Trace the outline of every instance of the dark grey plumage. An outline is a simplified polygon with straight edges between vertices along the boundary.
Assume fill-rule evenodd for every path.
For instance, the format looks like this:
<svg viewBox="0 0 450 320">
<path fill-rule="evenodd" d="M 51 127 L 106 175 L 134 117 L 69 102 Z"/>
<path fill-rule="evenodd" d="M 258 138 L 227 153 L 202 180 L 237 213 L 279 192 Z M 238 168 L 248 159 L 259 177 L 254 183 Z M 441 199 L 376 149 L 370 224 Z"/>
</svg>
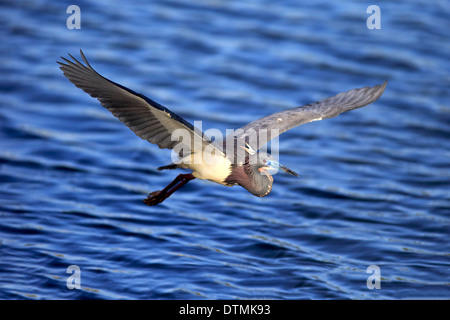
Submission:
<svg viewBox="0 0 450 320">
<path fill-rule="evenodd" d="M 250 158 L 259 156 L 255 155 L 249 155 L 246 162 L 242 165 L 233 165 L 233 168 L 229 176 L 225 179 L 225 183 L 229 186 L 236 185 L 240 185 L 252 194 L 259 197 L 263 197 L 270 193 L 272 189 L 273 181 L 273 177 L 265 171 L 260 169 L 265 166 L 259 159 L 252 162 Z M 267 154 L 261 154 L 260 157 L 261 159 L 266 158 L 273 158 Z"/>
<path fill-rule="evenodd" d="M 73 61 L 61 57 L 66 63 L 58 62 L 63 73 L 72 83 L 93 97 L 98 99 L 102 105 L 127 126 L 139 137 L 163 148 L 173 149 L 179 142 L 177 141 L 172 141 L 172 133 L 178 129 L 184 129 L 191 134 L 191 144 L 184 146 L 188 149 L 193 149 L 192 146 L 194 139 L 201 139 L 204 147 L 210 144 L 209 139 L 204 138 L 202 133 L 191 124 L 168 109 L 143 95 L 110 80 L 102 76 L 93 69 L 80 49 L 80 53 L 85 65 L 80 62 L 69 54 Z"/>
<path fill-rule="evenodd" d="M 241 133 L 237 134 L 235 138 L 243 140 L 250 134 L 255 134 L 260 138 L 256 140 L 249 140 L 255 142 L 249 144 L 254 150 L 258 150 L 275 137 L 295 127 L 309 122 L 331 118 L 336 116 L 344 112 L 365 106 L 377 100 L 383 93 L 386 87 L 387 81 L 382 84 L 371 87 L 365 87 L 357 89 L 353 89 L 322 100 L 317 102 L 275 113 L 261 118 L 248 124 L 241 128 Z"/>
</svg>

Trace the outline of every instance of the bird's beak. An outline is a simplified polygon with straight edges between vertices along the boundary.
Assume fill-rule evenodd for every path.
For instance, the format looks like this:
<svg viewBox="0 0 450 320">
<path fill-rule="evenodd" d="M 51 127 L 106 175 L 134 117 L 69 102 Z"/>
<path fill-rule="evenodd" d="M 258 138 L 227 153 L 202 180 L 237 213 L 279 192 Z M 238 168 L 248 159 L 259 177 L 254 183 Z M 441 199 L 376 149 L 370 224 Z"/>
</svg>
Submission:
<svg viewBox="0 0 450 320">
<path fill-rule="evenodd" d="M 290 169 L 284 166 L 280 165 L 279 167 L 285 172 L 289 174 L 294 176 L 299 177 L 299 175 L 297 173 Z"/>
<path fill-rule="evenodd" d="M 289 174 L 295 176 L 299 177 L 299 175 L 297 173 L 290 169 L 282 165 L 278 162 L 273 160 L 269 161 L 268 161 L 267 165 L 261 168 L 269 174 L 273 175 L 274 174 L 280 169 Z"/>
</svg>

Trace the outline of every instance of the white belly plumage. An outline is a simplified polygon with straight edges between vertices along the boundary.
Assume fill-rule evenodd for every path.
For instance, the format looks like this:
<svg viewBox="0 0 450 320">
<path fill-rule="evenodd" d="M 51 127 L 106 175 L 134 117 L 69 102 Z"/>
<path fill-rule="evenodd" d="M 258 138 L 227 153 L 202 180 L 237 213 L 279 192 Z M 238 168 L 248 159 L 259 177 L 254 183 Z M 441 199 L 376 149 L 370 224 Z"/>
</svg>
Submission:
<svg viewBox="0 0 450 320">
<path fill-rule="evenodd" d="M 222 155 L 209 155 L 207 160 L 202 158 L 201 153 L 193 154 L 188 156 L 181 159 L 181 164 L 178 165 L 183 168 L 193 170 L 193 176 L 199 179 L 208 180 L 221 184 L 225 185 L 224 180 L 228 177 L 231 172 L 231 161 Z"/>
</svg>

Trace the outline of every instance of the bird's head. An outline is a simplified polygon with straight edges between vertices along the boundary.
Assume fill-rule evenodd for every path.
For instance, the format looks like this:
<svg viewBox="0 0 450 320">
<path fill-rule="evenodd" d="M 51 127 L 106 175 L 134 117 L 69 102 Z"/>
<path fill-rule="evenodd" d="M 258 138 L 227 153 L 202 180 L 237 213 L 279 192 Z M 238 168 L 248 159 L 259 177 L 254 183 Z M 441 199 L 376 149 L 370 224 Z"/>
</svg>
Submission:
<svg viewBox="0 0 450 320">
<path fill-rule="evenodd" d="M 253 169 L 258 171 L 260 174 L 267 175 L 273 175 L 277 173 L 280 169 L 289 174 L 295 176 L 300 176 L 296 172 L 280 164 L 274 157 L 269 154 L 263 152 L 259 152 L 254 155 L 256 158 L 255 164 L 253 165 Z"/>
</svg>

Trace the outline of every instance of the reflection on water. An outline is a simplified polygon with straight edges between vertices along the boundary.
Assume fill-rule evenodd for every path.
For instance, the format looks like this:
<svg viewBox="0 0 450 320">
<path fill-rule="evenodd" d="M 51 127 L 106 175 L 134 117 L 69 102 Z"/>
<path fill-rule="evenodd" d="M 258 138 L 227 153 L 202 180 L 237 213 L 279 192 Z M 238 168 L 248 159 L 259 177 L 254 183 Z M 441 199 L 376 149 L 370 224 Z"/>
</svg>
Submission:
<svg viewBox="0 0 450 320">
<path fill-rule="evenodd" d="M 308 299 L 448 298 L 449 215 L 449 69 L 447 61 L 450 44 L 443 2 L 425 6 L 419 1 L 380 4 L 382 19 L 380 31 L 366 28 L 367 6 L 351 0 L 337 3 L 325 0 L 303 5 L 293 1 L 276 2 L 204 1 L 196 3 L 176 0 L 111 4 L 106 1 L 81 4 L 81 30 L 67 30 L 65 4 L 47 1 L 23 2 L 0 6 L 1 40 L 0 173 L 0 299 L 224 299 L 247 298 Z M 148 193 L 166 186 L 179 172 L 158 172 L 155 168 L 168 163 L 171 154 L 137 138 L 94 100 L 68 82 L 62 75 L 55 61 L 67 53 L 77 55 L 81 47 L 96 70 L 113 80 L 151 97 L 191 122 L 203 119 L 203 128 L 235 129 L 261 116 L 317 100 L 350 89 L 389 81 L 388 89 L 377 103 L 332 119 L 308 124 L 280 136 L 280 162 L 301 174 L 301 179 L 277 173 L 271 195 L 257 199 L 240 187 L 227 188 L 204 181 L 192 181 L 160 206 L 148 207 L 141 203 Z M 70 264 L 81 268 L 81 289 L 69 290 L 66 285 Z M 378 265 L 381 273 L 381 289 L 367 289 L 368 266 Z"/>
</svg>

